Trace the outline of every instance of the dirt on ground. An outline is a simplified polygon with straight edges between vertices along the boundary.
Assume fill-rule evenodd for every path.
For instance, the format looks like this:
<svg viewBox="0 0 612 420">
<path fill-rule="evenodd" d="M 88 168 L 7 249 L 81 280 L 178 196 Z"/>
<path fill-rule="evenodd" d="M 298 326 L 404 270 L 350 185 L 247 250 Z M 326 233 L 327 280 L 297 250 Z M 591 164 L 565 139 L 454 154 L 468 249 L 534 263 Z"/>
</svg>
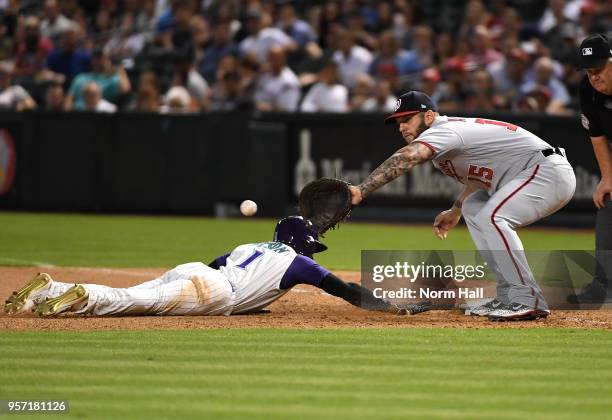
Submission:
<svg viewBox="0 0 612 420">
<path fill-rule="evenodd" d="M 10 316 L 0 311 L 0 330 L 70 330 L 191 329 L 272 327 L 287 328 L 404 328 L 408 327 L 477 328 L 545 328 L 549 327 L 612 329 L 612 310 L 574 311 L 556 310 L 546 319 L 518 322 L 491 322 L 481 317 L 465 316 L 461 310 L 437 310 L 410 316 L 402 316 L 362 310 L 310 286 L 298 286 L 270 306 L 270 313 L 251 315 L 229 316 L 193 316 L 165 317 L 161 316 L 117 317 L 67 316 L 52 318 L 39 318 L 29 314 Z M 165 272 L 165 268 L 132 269 L 120 268 L 79 268 L 53 267 L 43 269 L 56 279 L 67 282 L 96 283 L 117 287 L 128 287 L 156 277 Z M 31 267 L 0 267 L 0 297 L 5 299 L 42 269 Z M 337 272 L 343 279 L 359 282 L 358 272 Z"/>
</svg>

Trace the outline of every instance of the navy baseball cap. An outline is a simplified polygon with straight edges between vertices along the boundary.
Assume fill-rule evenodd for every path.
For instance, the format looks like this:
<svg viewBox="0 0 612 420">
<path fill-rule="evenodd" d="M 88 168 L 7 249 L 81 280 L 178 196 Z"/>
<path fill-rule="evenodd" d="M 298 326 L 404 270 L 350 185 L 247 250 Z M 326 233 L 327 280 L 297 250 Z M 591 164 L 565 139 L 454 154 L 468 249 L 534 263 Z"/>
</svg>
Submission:
<svg viewBox="0 0 612 420">
<path fill-rule="evenodd" d="M 394 123 L 396 118 L 411 115 L 420 112 L 424 112 L 428 110 L 437 111 L 437 108 L 433 101 L 429 96 L 422 92 L 416 91 L 410 91 L 403 94 L 397 99 L 393 114 L 385 118 L 385 124 L 390 124 Z"/>
<path fill-rule="evenodd" d="M 598 68 L 603 67 L 608 59 L 612 57 L 612 48 L 607 37 L 603 34 L 594 34 L 584 39 L 580 45 L 578 66 L 583 69 L 592 68 Z"/>
</svg>

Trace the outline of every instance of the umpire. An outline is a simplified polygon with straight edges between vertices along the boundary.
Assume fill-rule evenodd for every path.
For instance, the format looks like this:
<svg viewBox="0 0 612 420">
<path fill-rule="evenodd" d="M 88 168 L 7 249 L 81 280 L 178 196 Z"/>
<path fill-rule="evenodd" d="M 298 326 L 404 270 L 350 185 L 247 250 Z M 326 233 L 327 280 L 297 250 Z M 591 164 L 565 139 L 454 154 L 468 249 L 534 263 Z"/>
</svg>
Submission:
<svg viewBox="0 0 612 420">
<path fill-rule="evenodd" d="M 581 68 L 586 70 L 586 74 L 580 84 L 581 123 L 589 134 L 601 174 L 601 179 L 593 195 L 593 200 L 598 210 L 596 220 L 596 252 L 597 266 L 596 275 L 592 282 L 580 294 L 568 296 L 568 302 L 573 303 L 608 303 L 612 301 L 612 155 L 612 48 L 607 37 L 602 34 L 596 34 L 588 37 L 581 43 L 579 53 L 579 63 Z"/>
</svg>

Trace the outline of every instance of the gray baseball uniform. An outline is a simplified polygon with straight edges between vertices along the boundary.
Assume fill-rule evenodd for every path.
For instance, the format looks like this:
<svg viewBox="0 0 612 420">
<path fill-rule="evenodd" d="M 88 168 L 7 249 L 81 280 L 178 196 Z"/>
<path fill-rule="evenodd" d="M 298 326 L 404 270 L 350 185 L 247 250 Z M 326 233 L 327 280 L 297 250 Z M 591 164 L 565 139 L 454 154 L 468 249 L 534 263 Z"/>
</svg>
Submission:
<svg viewBox="0 0 612 420">
<path fill-rule="evenodd" d="M 504 303 L 518 303 L 547 311 L 547 304 L 526 260 L 522 243 L 515 229 L 530 224 L 551 214 L 563 207 L 572 198 L 576 183 L 575 176 L 572 168 L 560 149 L 556 149 L 532 133 L 515 125 L 503 122 L 478 118 L 461 118 L 438 116 L 431 127 L 422 133 L 415 141 L 424 144 L 434 152 L 433 163 L 442 172 L 464 184 L 479 188 L 464 200 L 462 214 L 476 246 L 497 277 L 497 298 Z"/>
</svg>

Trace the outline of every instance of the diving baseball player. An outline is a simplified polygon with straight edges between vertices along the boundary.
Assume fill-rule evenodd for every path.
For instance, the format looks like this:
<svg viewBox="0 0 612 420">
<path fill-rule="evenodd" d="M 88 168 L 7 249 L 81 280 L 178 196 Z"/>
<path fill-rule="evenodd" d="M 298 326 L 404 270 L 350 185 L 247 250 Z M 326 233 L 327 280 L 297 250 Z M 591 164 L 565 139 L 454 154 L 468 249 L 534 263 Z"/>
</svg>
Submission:
<svg viewBox="0 0 612 420">
<path fill-rule="evenodd" d="M 479 118 L 458 118 L 439 115 L 431 99 L 424 93 L 410 90 L 397 100 L 395 112 L 385 119 L 386 123 L 397 122 L 401 134 L 408 145 L 398 150 L 369 175 L 360 185 L 350 187 L 353 195 L 352 204 L 357 205 L 372 192 L 396 178 L 407 173 L 416 165 L 431 160 L 436 168 L 466 186 L 450 209 L 442 212 L 435 219 L 433 229 L 438 239 L 444 239 L 463 216 L 475 245 L 496 276 L 497 284 L 497 295 L 495 299 L 471 311 L 472 315 L 488 316 L 490 320 L 533 319 L 547 316 L 550 312 L 541 290 L 534 278 L 525 256 L 523 246 L 515 229 L 528 225 L 557 211 L 569 202 L 575 190 L 575 176 L 563 150 L 552 146 L 523 128 L 504 122 Z"/>
<path fill-rule="evenodd" d="M 310 223 L 299 216 L 290 216 L 278 222 L 275 229 L 274 241 L 241 245 L 228 254 L 220 257 L 207 266 L 199 261 L 180 265 L 158 278 L 130 288 L 115 288 L 93 284 L 76 285 L 53 281 L 49 275 L 41 273 L 20 290 L 12 294 L 5 303 L 5 312 L 18 313 L 32 310 L 39 315 L 46 316 L 70 312 L 78 314 L 109 315 L 220 315 L 243 314 L 257 312 L 281 297 L 297 284 L 309 284 L 320 288 L 330 294 L 344 299 L 354 305 L 374 310 L 400 314 L 421 312 L 428 309 L 428 304 L 416 304 L 401 308 L 396 305 L 374 297 L 370 291 L 354 283 L 346 283 L 312 260 L 313 253 L 325 251 L 327 247 L 318 240 L 318 236 Z"/>
</svg>

